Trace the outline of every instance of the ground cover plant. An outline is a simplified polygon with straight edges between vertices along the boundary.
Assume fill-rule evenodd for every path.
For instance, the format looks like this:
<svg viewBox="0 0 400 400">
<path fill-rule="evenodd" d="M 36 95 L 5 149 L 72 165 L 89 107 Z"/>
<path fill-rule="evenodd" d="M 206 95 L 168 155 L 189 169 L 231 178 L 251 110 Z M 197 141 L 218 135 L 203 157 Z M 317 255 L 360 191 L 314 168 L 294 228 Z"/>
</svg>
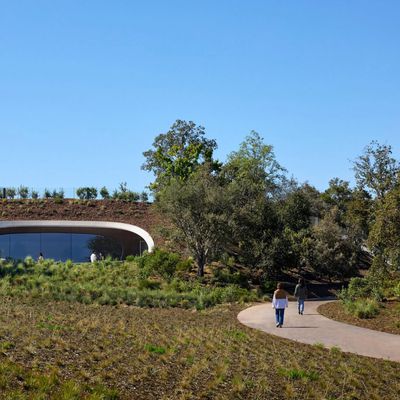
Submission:
<svg viewBox="0 0 400 400">
<path fill-rule="evenodd" d="M 367 277 L 361 278 L 360 277 L 351 279 L 347 288 L 340 291 L 339 294 L 340 302 L 330 303 L 320 306 L 319 310 L 323 315 L 336 320 L 368 328 L 391 333 L 400 334 L 400 294 L 398 290 L 400 286 L 400 282 L 398 273 L 393 273 L 384 279 L 380 279 L 370 273 Z"/>
<path fill-rule="evenodd" d="M 147 255 L 130 261 L 122 262 L 109 259 L 92 264 L 75 264 L 70 261 L 64 263 L 51 260 L 36 262 L 31 258 L 26 258 L 24 262 L 3 262 L 0 266 L 0 294 L 15 297 L 20 296 L 67 301 L 75 301 L 87 304 L 96 303 L 103 305 L 108 304 L 114 305 L 119 304 L 153 307 L 175 307 L 203 309 L 220 303 L 253 301 L 258 298 L 257 293 L 232 284 L 222 287 L 205 285 L 195 280 L 183 280 L 173 275 L 181 268 L 188 268 L 190 262 L 182 261 L 178 255 L 157 250 L 151 255 Z"/>
<path fill-rule="evenodd" d="M 0 369 L 0 382 L 5 382 L 0 394 L 0 398 L 37 399 L 41 398 L 66 399 L 92 398 L 105 399 L 332 399 L 396 399 L 400 390 L 400 364 L 343 353 L 338 349 L 329 350 L 320 345 L 308 346 L 265 334 L 241 325 L 235 318 L 243 305 L 221 305 L 201 311 L 174 308 L 160 309 L 141 308 L 121 305 L 115 306 L 69 302 L 57 302 L 40 299 L 0 297 L 0 362 L 9 368 L 18 370 L 18 375 Z M 73 394 L 57 397 L 66 386 L 80 388 Z M 35 387 L 41 387 L 50 380 L 52 391 L 46 392 Z M 31 374 L 45 383 L 31 386 Z"/>
</svg>

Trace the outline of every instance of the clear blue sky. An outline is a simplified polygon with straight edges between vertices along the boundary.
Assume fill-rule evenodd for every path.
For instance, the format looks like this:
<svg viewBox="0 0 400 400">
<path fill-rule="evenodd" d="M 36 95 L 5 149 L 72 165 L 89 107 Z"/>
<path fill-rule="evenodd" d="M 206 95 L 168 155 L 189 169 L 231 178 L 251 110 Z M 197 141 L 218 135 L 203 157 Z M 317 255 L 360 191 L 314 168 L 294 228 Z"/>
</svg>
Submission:
<svg viewBox="0 0 400 400">
<path fill-rule="evenodd" d="M 2 166 L 0 174 L 0 186 L 25 184 L 31 187 L 76 187 L 86 185 L 115 187 L 124 180 L 134 190 L 142 190 L 152 179 L 152 175 L 139 169 L 144 160 L 141 152 L 149 149 L 156 134 L 167 131 L 176 118 L 191 120 L 206 127 L 207 136 L 218 141 L 217 157 L 222 160 L 233 151 L 251 130 L 257 130 L 274 147 L 277 159 L 298 181 L 307 181 L 323 191 L 334 176 L 352 181 L 351 162 L 372 139 L 392 145 L 395 157 L 400 160 L 400 1 L 319 1 L 218 0 L 206 1 L 58 0 L 0 1 L 0 139 Z"/>
</svg>

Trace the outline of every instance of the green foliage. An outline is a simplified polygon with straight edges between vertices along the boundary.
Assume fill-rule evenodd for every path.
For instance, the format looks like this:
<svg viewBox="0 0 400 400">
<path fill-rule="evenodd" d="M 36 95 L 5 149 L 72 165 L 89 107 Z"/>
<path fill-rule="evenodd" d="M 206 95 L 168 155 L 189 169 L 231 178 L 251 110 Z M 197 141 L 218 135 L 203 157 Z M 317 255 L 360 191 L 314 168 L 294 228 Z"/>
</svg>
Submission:
<svg viewBox="0 0 400 400">
<path fill-rule="evenodd" d="M 31 192 L 31 198 L 36 200 L 37 199 L 39 198 L 39 193 L 37 191 L 33 190 Z"/>
<path fill-rule="evenodd" d="M 142 267 L 138 267 L 135 262 L 125 263 L 109 260 L 101 261 L 95 264 L 74 264 L 70 262 L 62 263 L 47 259 L 40 263 L 36 263 L 30 257 L 18 264 L 3 262 L 0 267 L 0 295 L 26 297 L 35 297 L 88 304 L 97 303 L 103 305 L 127 304 L 142 307 L 175 307 L 203 309 L 223 302 L 252 301 L 258 298 L 256 293 L 241 288 L 235 285 L 228 285 L 224 288 L 203 285 L 198 282 L 192 282 L 175 279 L 170 281 L 171 268 L 178 269 L 180 260 L 170 253 L 159 253 L 150 261 L 146 260 Z M 160 271 L 166 274 L 167 281 L 142 278 L 143 268 L 153 268 L 160 276 Z M 154 265 L 157 260 L 162 262 L 161 266 Z"/>
<path fill-rule="evenodd" d="M 95 199 L 97 198 L 98 192 L 96 188 L 94 187 L 81 187 L 76 190 L 76 193 L 79 199 L 83 200 L 86 199 L 86 200 Z"/>
<path fill-rule="evenodd" d="M 134 202 L 138 201 L 140 197 L 139 193 L 129 190 L 126 182 L 122 182 L 119 186 L 119 190 L 115 190 L 113 193 L 113 199 L 122 200 L 133 202 Z"/>
<path fill-rule="evenodd" d="M 140 193 L 139 201 L 140 200 L 142 202 L 148 202 L 149 198 L 148 193 L 144 191 Z"/>
<path fill-rule="evenodd" d="M 151 344 L 147 344 L 144 346 L 145 350 L 146 350 L 151 353 L 159 354 L 161 355 L 166 353 L 167 351 L 167 349 L 165 347 L 161 346 L 159 346 Z"/>
<path fill-rule="evenodd" d="M 377 259 L 374 266 L 375 271 L 387 276 L 390 271 L 396 270 L 400 270 L 400 187 L 396 187 L 388 193 L 385 198 L 377 202 L 376 206 L 375 219 L 368 238 L 368 244 L 375 255 Z"/>
<path fill-rule="evenodd" d="M 29 195 L 29 191 L 28 187 L 21 185 L 18 189 L 18 194 L 21 199 L 27 199 Z"/>
<path fill-rule="evenodd" d="M 368 190 L 375 195 L 378 199 L 382 199 L 389 191 L 395 187 L 397 176 L 400 170 L 400 165 L 392 156 L 392 150 L 390 145 L 381 145 L 376 141 L 372 141 L 365 149 L 363 154 L 354 162 L 355 177 L 359 188 Z"/>
<path fill-rule="evenodd" d="M 10 188 L 6 188 L 6 198 L 10 199 L 14 199 L 16 195 L 16 189 L 12 187 L 8 187 Z"/>
<path fill-rule="evenodd" d="M 175 253 L 168 252 L 164 250 L 156 248 L 152 253 L 147 253 L 138 259 L 138 264 L 140 271 L 141 277 L 145 278 L 156 275 L 161 276 L 162 278 L 170 280 L 174 276 L 177 269 L 178 265 L 181 261 L 181 257 Z"/>
<path fill-rule="evenodd" d="M 110 195 L 108 190 L 104 185 L 100 190 L 100 196 L 104 199 L 109 199 L 110 197 Z"/>
<path fill-rule="evenodd" d="M 189 176 L 185 182 L 179 179 L 171 179 L 170 183 L 158 195 L 158 207 L 174 223 L 176 236 L 185 242 L 198 268 L 198 275 L 203 277 L 205 264 L 216 257 L 227 237 L 229 216 L 227 208 L 226 193 L 221 189 L 218 178 L 211 173 L 208 164 L 198 168 L 195 173 Z"/>
<path fill-rule="evenodd" d="M 373 299 L 360 299 L 352 301 L 346 301 L 343 303 L 346 311 L 355 316 L 359 318 L 364 319 L 372 318 L 379 314 L 379 305 L 377 301 Z"/>
<path fill-rule="evenodd" d="M 398 297 L 400 300 L 400 280 L 397 284 L 397 285 L 394 286 L 393 291 L 394 295 Z"/>
<path fill-rule="evenodd" d="M 213 165 L 213 169 L 217 169 L 219 164 L 212 160 L 213 152 L 217 146 L 215 140 L 210 140 L 205 138 L 205 129 L 191 121 L 176 120 L 167 133 L 160 134 L 155 139 L 153 143 L 153 148 L 143 153 L 146 160 L 141 169 L 153 172 L 156 178 L 151 185 L 151 189 L 157 192 L 169 183 L 170 179 L 174 178 L 184 181 L 195 171 L 198 166 L 204 163 L 209 163 Z"/>
<path fill-rule="evenodd" d="M 319 374 L 315 371 L 308 371 L 300 369 L 295 368 L 291 369 L 283 369 L 283 368 L 279 370 L 280 375 L 281 375 L 288 378 L 292 380 L 300 380 L 315 381 L 319 379 Z"/>
<path fill-rule="evenodd" d="M 374 287 L 371 280 L 365 278 L 355 277 L 350 280 L 347 289 L 343 289 L 339 294 L 340 298 L 343 300 L 349 300 L 353 301 L 360 298 L 367 298 L 373 295 Z"/>
<path fill-rule="evenodd" d="M 312 249 L 309 255 L 311 258 L 309 265 L 320 277 L 337 278 L 351 277 L 355 275 L 359 249 L 348 233 L 341 228 L 337 222 L 337 217 L 336 208 L 332 208 L 325 216 L 318 225 L 313 228 L 313 238 Z"/>
<path fill-rule="evenodd" d="M 46 188 L 44 191 L 44 193 L 43 197 L 49 199 L 47 198 L 62 199 L 64 198 L 64 191 L 63 189 L 55 190 L 55 189 L 52 191 Z"/>
</svg>

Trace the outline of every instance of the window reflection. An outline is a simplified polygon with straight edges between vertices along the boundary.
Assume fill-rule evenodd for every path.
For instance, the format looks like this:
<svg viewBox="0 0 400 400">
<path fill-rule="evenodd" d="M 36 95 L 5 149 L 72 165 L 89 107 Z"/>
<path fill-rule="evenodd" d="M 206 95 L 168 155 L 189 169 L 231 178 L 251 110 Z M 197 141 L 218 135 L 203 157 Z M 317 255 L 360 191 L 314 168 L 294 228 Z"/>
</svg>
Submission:
<svg viewBox="0 0 400 400">
<path fill-rule="evenodd" d="M 17 233 L 0 235 L 0 258 L 24 259 L 25 257 L 30 256 L 37 259 L 41 252 L 45 258 L 50 258 L 59 261 L 63 261 L 70 259 L 75 262 L 86 262 L 90 260 L 90 255 L 93 251 L 104 257 L 121 258 L 122 252 L 121 246 L 115 239 L 101 235 L 66 233 Z"/>
</svg>

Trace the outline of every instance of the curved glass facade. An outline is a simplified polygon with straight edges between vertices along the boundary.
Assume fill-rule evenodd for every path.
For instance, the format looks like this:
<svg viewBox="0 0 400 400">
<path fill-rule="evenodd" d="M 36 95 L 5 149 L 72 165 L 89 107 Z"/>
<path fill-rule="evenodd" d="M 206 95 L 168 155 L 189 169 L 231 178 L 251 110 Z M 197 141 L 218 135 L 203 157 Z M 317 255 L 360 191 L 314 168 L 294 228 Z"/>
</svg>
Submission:
<svg viewBox="0 0 400 400">
<path fill-rule="evenodd" d="M 36 260 L 41 252 L 45 258 L 50 258 L 59 261 L 63 261 L 70 259 L 75 262 L 86 262 L 90 261 L 90 256 L 93 251 L 104 256 L 110 256 L 118 259 L 122 257 L 122 248 L 119 242 L 112 238 L 100 235 L 75 233 L 14 233 L 0 235 L 0 258 L 24 259 L 27 256 L 31 256 Z"/>
</svg>

